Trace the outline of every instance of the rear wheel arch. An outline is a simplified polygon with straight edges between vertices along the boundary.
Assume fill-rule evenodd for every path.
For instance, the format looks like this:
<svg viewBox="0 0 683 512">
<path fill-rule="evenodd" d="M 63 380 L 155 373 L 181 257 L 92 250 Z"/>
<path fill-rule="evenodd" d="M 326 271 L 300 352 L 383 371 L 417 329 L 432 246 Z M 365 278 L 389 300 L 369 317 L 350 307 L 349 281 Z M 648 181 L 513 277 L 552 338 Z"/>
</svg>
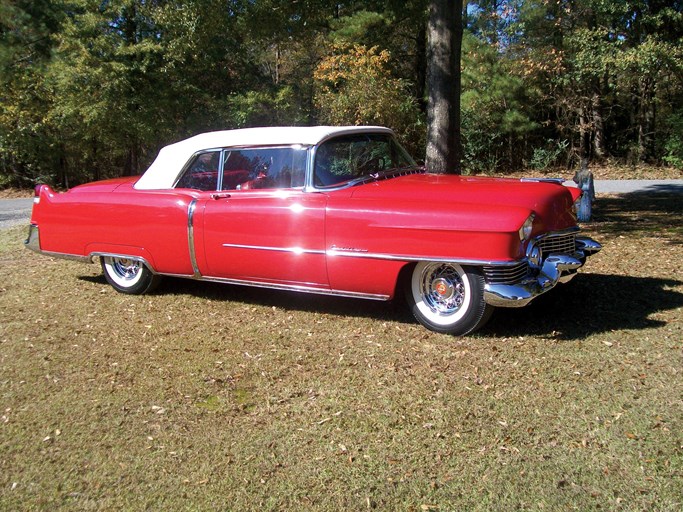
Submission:
<svg viewBox="0 0 683 512">
<path fill-rule="evenodd" d="M 100 260 L 104 275 L 107 281 L 113 288 L 119 292 L 129 294 L 143 294 L 151 292 L 157 287 L 161 280 L 161 276 L 153 272 L 147 262 L 143 258 L 117 255 L 101 255 Z"/>
</svg>

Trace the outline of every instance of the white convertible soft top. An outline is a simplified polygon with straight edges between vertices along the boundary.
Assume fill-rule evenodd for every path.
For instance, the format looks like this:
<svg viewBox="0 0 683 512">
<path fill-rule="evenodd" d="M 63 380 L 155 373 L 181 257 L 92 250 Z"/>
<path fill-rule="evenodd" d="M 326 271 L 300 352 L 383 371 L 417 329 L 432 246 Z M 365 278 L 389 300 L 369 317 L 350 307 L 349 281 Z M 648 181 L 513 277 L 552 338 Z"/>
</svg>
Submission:
<svg viewBox="0 0 683 512">
<path fill-rule="evenodd" d="M 375 132 L 393 133 L 390 129 L 376 126 L 317 126 L 313 127 L 271 127 L 251 128 L 211 132 L 200 134 L 167 146 L 161 149 L 157 157 L 147 170 L 135 184 L 134 189 L 168 189 L 172 187 L 183 167 L 194 154 L 202 150 L 232 147 L 292 145 L 313 146 L 332 136 L 361 132 Z"/>
</svg>

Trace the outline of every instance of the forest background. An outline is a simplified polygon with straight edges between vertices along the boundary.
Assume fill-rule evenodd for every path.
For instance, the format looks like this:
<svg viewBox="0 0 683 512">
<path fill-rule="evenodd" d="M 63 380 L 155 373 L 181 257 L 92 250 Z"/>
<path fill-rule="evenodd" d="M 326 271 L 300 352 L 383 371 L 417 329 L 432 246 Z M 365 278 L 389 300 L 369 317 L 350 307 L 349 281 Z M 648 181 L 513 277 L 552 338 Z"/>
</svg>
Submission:
<svg viewBox="0 0 683 512">
<path fill-rule="evenodd" d="M 162 146 L 202 131 L 267 125 L 376 124 L 392 127 L 413 154 L 422 159 L 426 142 L 427 0 L 378 0 L 346 2 L 323 0 L 0 0 L 0 187 L 28 187 L 39 181 L 67 187 L 90 180 L 143 172 Z M 596 162 L 667 165 L 683 169 L 683 0 L 482 0 L 464 2 L 461 113 L 464 174 L 510 172 L 525 168 L 575 167 L 583 155 Z"/>
</svg>

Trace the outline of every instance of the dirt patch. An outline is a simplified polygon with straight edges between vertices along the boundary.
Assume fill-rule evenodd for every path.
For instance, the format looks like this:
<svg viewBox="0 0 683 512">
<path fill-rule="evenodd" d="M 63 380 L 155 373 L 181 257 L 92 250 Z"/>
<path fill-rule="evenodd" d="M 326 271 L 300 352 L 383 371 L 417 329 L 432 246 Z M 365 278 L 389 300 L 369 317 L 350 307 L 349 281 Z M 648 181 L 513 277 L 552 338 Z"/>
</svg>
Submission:
<svg viewBox="0 0 683 512">
<path fill-rule="evenodd" d="M 25 189 L 9 188 L 4 189 L 0 189 L 0 199 L 28 198 L 32 197 L 34 193 L 33 189 Z"/>
</svg>

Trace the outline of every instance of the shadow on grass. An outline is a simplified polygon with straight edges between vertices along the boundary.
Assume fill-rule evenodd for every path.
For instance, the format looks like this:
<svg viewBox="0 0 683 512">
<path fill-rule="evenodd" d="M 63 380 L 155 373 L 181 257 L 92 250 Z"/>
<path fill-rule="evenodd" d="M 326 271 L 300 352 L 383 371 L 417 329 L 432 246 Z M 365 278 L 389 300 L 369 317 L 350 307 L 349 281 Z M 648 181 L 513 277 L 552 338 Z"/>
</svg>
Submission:
<svg viewBox="0 0 683 512">
<path fill-rule="evenodd" d="M 615 196 L 608 196 L 598 197 L 594 205 L 592 222 L 588 224 L 599 232 L 616 235 L 624 235 L 634 233 L 650 234 L 656 232 L 666 238 L 669 243 L 683 244 L 683 195 L 670 192 L 665 186 L 661 186 L 665 188 L 658 192 L 637 192 Z"/>
<path fill-rule="evenodd" d="M 568 284 L 560 285 L 523 308 L 498 308 L 487 326 L 481 331 L 482 335 L 501 337 L 536 336 L 570 341 L 582 339 L 590 335 L 617 330 L 634 330 L 660 327 L 666 323 L 649 317 L 653 314 L 683 307 L 683 294 L 670 289 L 683 283 L 675 280 L 599 274 L 579 274 Z M 172 278 L 166 278 L 155 293 L 160 294 L 192 295 L 211 300 L 278 308 L 302 312 L 321 313 L 343 317 L 367 318 L 411 324 L 416 322 L 401 299 L 390 302 L 382 302 L 299 293 Z M 79 279 L 108 286 L 102 276 L 84 276 Z"/>
<path fill-rule="evenodd" d="M 570 283 L 559 285 L 549 293 L 538 298 L 526 307 L 518 309 L 498 309 L 483 332 L 496 336 L 551 336 L 557 339 L 576 340 L 594 334 L 616 330 L 635 330 L 664 326 L 665 322 L 650 318 L 651 314 L 669 311 L 683 306 L 683 294 L 670 288 L 683 284 L 679 281 L 654 278 L 593 274 L 579 274 Z"/>
</svg>

